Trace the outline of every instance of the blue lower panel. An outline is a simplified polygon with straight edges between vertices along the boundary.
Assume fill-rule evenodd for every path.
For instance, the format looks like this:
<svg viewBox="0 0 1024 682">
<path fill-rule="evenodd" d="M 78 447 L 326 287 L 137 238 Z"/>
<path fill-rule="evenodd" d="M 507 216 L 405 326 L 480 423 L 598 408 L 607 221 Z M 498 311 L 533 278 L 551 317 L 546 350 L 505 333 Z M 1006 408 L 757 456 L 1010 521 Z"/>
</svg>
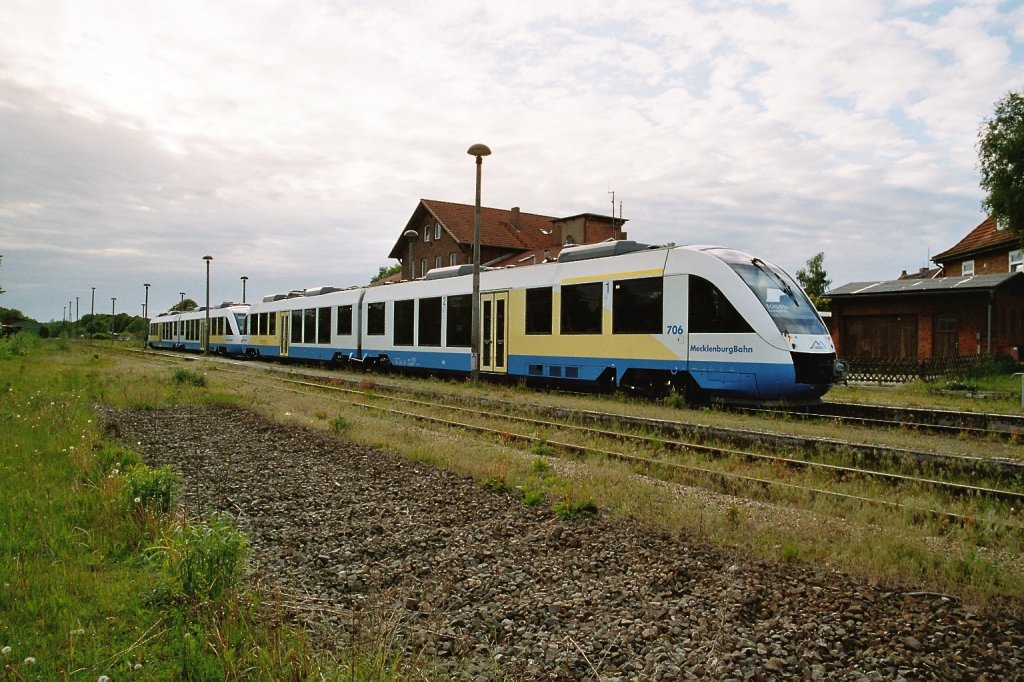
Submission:
<svg viewBox="0 0 1024 682">
<path fill-rule="evenodd" d="M 403 368 L 412 368 L 437 371 L 464 372 L 469 372 L 471 368 L 471 356 L 468 349 L 464 352 L 449 352 L 427 351 L 421 349 L 406 351 L 390 350 L 385 353 L 363 353 L 368 358 L 377 357 L 382 354 L 386 355 L 393 366 Z"/>
</svg>

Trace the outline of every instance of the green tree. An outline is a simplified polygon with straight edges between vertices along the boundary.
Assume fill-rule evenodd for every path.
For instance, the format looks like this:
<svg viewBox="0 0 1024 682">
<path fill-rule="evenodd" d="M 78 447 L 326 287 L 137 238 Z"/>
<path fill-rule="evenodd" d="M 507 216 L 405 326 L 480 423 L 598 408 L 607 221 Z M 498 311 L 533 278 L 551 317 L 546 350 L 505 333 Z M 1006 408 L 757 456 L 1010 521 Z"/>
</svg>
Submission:
<svg viewBox="0 0 1024 682">
<path fill-rule="evenodd" d="M 807 268 L 798 270 L 796 274 L 796 279 L 811 298 L 812 302 L 818 310 L 829 310 L 830 300 L 825 296 L 832 281 L 828 277 L 823 265 L 824 253 L 820 252 L 806 261 Z"/>
<path fill-rule="evenodd" d="M 980 185 L 986 194 L 981 207 L 1000 224 L 1018 234 L 1024 235 L 1024 95 L 1011 91 L 996 103 L 993 116 L 984 121 L 979 130 L 978 152 L 981 177 Z"/>
<path fill-rule="evenodd" d="M 401 263 L 396 263 L 390 266 L 385 265 L 380 267 L 377 274 L 371 278 L 371 283 L 379 281 L 402 271 L 402 267 Z"/>
<path fill-rule="evenodd" d="M 169 312 L 186 312 L 194 310 L 199 306 L 197 304 L 193 299 L 185 298 L 177 304 L 170 307 Z"/>
</svg>

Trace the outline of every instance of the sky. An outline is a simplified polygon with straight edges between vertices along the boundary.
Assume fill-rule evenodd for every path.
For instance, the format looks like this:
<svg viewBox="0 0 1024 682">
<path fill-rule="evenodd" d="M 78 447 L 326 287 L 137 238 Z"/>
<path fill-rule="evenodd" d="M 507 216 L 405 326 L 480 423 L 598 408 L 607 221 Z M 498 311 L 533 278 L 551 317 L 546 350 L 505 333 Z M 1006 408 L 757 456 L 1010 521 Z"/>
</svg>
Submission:
<svg viewBox="0 0 1024 682">
<path fill-rule="evenodd" d="M 312 0 L 4 0 L 0 5 L 0 250 L 0 304 L 40 320 L 61 320 L 69 300 L 81 316 L 94 310 L 141 313 L 146 291 L 153 316 L 179 301 L 181 292 L 202 303 L 205 296 L 205 255 L 210 255 L 211 301 L 241 300 L 241 276 L 246 275 L 248 300 L 289 289 L 364 284 L 383 264 L 421 198 L 473 204 L 476 165 L 466 149 L 483 142 L 494 152 L 483 161 L 483 205 L 555 216 L 609 212 L 620 205 L 630 239 L 649 243 L 718 244 L 751 253 L 794 272 L 820 251 L 832 283 L 894 278 L 954 244 L 983 219 L 976 147 L 979 127 L 1005 93 L 1024 89 L 1024 3 L 999 1 L 659 0 L 374 1 Z"/>
</svg>

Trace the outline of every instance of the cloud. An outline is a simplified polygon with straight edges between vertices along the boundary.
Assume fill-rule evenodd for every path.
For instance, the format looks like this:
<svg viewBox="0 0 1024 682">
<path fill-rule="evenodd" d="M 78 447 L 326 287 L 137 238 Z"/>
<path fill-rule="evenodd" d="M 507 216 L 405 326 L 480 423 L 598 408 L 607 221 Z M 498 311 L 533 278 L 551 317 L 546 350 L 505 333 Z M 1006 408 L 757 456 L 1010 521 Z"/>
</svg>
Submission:
<svg viewBox="0 0 1024 682">
<path fill-rule="evenodd" d="M 665 0 L 481 3 L 457 0 L 428 4 L 397 0 L 368 4 L 319 1 L 152 2 L 17 0 L 0 5 L 0 139 L 6 158 L 0 173 L 0 224 L 8 305 L 25 290 L 25 311 L 42 317 L 69 289 L 100 281 L 111 290 L 160 275 L 154 307 L 175 302 L 180 289 L 194 290 L 202 254 L 214 254 L 214 283 L 233 292 L 238 275 L 249 274 L 252 291 L 361 282 L 377 271 L 420 197 L 472 203 L 474 169 L 465 149 L 483 141 L 495 151 L 484 165 L 484 203 L 550 214 L 610 211 L 612 189 L 623 203 L 631 235 L 652 242 L 718 242 L 775 259 L 792 271 L 823 249 L 834 281 L 890 276 L 951 244 L 980 220 L 974 148 L 978 125 L 1000 95 L 1021 83 L 1022 10 L 991 2 L 812 2 L 682 3 Z M 15 263 L 59 266 L 52 285 L 32 289 L 31 267 Z"/>
</svg>

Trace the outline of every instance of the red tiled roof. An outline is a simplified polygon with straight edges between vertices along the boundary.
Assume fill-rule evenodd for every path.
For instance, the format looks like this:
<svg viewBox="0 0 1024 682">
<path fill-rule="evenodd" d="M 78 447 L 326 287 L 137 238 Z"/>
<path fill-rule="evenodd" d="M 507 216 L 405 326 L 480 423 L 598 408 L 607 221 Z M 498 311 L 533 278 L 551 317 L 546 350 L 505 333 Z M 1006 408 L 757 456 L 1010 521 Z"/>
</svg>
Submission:
<svg viewBox="0 0 1024 682">
<path fill-rule="evenodd" d="M 553 217 L 527 213 L 520 211 L 518 217 L 518 230 L 513 225 L 513 210 L 481 207 L 481 245 L 520 251 L 532 250 L 552 246 L 554 238 L 553 231 Z M 405 229 L 417 229 L 423 221 L 422 211 L 426 211 L 460 244 L 472 244 L 475 206 L 471 205 L 425 199 L 421 199 Z M 406 241 L 400 237 L 391 250 L 390 258 L 400 258 L 406 248 Z"/>
<path fill-rule="evenodd" d="M 946 261 L 955 259 L 962 256 L 1012 244 L 1019 243 L 1020 237 L 1007 230 L 997 230 L 995 220 L 990 217 L 985 220 L 970 232 L 954 246 L 932 257 L 932 261 L 940 265 Z"/>
</svg>

